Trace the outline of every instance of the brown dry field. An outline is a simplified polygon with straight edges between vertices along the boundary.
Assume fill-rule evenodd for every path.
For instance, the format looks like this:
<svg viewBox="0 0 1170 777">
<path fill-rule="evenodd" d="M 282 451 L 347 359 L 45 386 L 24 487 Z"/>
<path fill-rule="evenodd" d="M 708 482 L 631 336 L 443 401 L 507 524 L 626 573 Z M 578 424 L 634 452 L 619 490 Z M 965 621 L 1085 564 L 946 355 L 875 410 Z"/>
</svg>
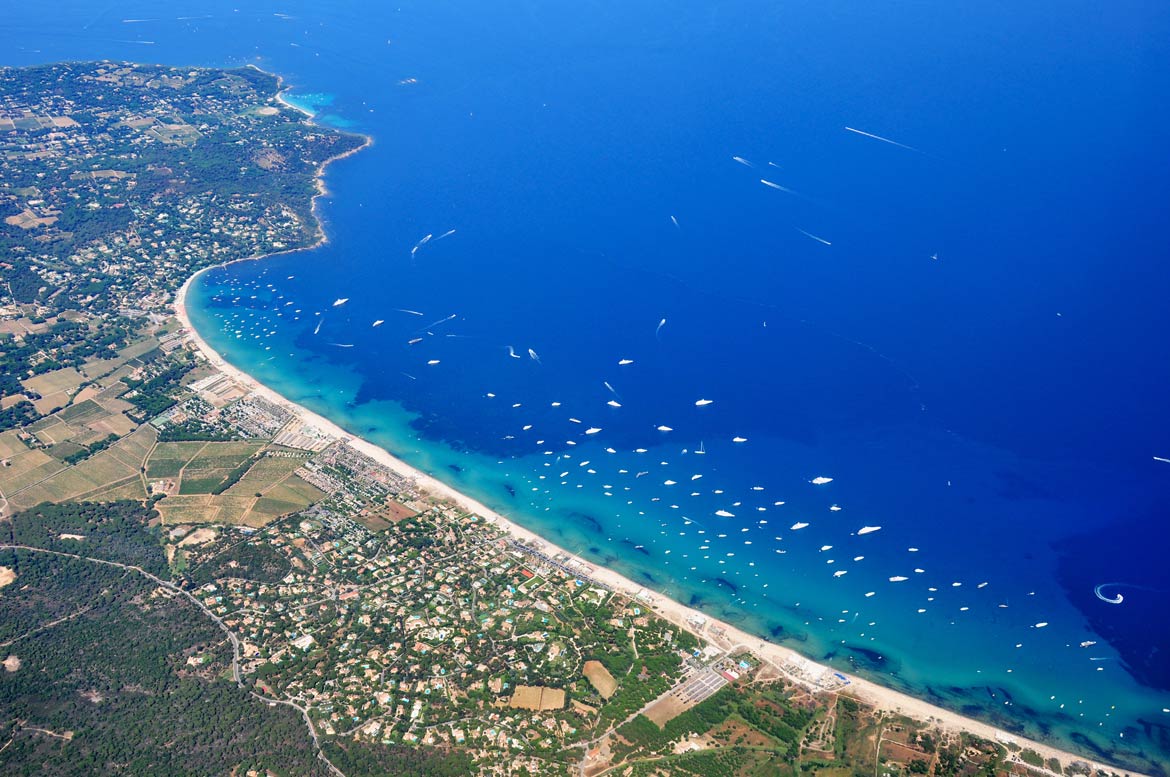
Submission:
<svg viewBox="0 0 1170 777">
<path fill-rule="evenodd" d="M 98 488 L 100 484 L 87 479 L 72 469 L 66 469 L 40 482 L 29 486 L 10 498 L 13 507 L 24 509 L 30 508 L 42 502 L 58 502 L 67 500 Z"/>
<path fill-rule="evenodd" d="M 273 511 L 271 505 L 252 496 L 244 497 L 239 496 L 199 494 L 169 496 L 156 504 L 156 509 L 160 512 L 164 525 L 203 523 L 242 525 L 260 529 L 279 515 L 301 509 L 298 505 L 290 505 L 287 510 Z"/>
<path fill-rule="evenodd" d="M 776 746 L 776 741 L 767 735 L 735 718 L 731 718 L 707 732 L 707 736 L 720 742 L 729 743 L 737 743 L 742 746 L 752 748 L 770 748 Z"/>
<path fill-rule="evenodd" d="M 0 466 L 0 491 L 11 494 L 45 477 L 52 472 L 65 466 L 53 459 L 42 451 L 25 449 L 7 458 L 8 466 Z"/>
<path fill-rule="evenodd" d="M 379 516 L 374 514 L 360 514 L 354 517 L 359 523 L 372 532 L 377 532 L 382 531 L 388 528 L 393 524 Z"/>
<path fill-rule="evenodd" d="M 668 722 L 694 705 L 685 702 L 679 699 L 674 694 L 670 694 L 656 702 L 644 712 L 645 716 L 661 728 Z"/>
<path fill-rule="evenodd" d="M 47 396 L 58 392 L 74 390 L 85 380 L 76 369 L 69 367 L 38 375 L 21 381 L 22 385 L 42 395 Z"/>
<path fill-rule="evenodd" d="M 101 392 L 101 389 L 95 385 L 92 384 L 82 389 L 74 398 L 74 403 L 79 404 L 89 400 L 93 400 L 100 396 Z"/>
<path fill-rule="evenodd" d="M 583 668 L 583 673 L 596 690 L 605 700 L 609 700 L 616 691 L 618 683 L 601 663 L 595 660 L 585 661 Z"/>
<path fill-rule="evenodd" d="M 38 413 L 46 414 L 57 408 L 63 408 L 69 404 L 70 399 L 70 395 L 69 391 L 63 390 L 52 393 L 43 395 L 41 399 L 35 400 L 33 404 Z"/>
<path fill-rule="evenodd" d="M 932 756 L 915 749 L 902 744 L 883 739 L 881 746 L 881 757 L 894 761 L 900 764 L 907 765 L 912 761 L 917 759 L 925 761 L 929 763 L 932 759 Z"/>
<path fill-rule="evenodd" d="M 544 710 L 560 709 L 564 707 L 565 701 L 565 693 L 563 689 L 518 685 L 515 689 L 513 696 L 509 703 L 512 708 L 526 709 L 535 711 Z"/>
<path fill-rule="evenodd" d="M 392 523 L 396 523 L 402 520 L 413 517 L 418 513 L 409 507 L 396 501 L 388 501 L 385 506 L 387 517 Z"/>
<path fill-rule="evenodd" d="M 22 394 L 13 394 L 0 398 L 0 410 L 4 410 L 15 405 L 28 400 L 26 396 Z"/>
<path fill-rule="evenodd" d="M 9 457 L 18 453 L 22 453 L 28 450 L 24 443 L 19 439 L 16 429 L 0 434 L 0 459 Z"/>
<path fill-rule="evenodd" d="M 111 415 L 96 421 L 90 423 L 89 426 L 96 431 L 108 434 L 113 434 L 122 437 L 128 434 L 135 429 L 135 423 L 130 419 L 123 415 Z"/>
<path fill-rule="evenodd" d="M 46 226 L 54 224 L 57 220 L 57 216 L 38 217 L 32 210 L 25 210 L 18 214 L 11 216 L 5 218 L 5 223 L 27 230 L 40 226 Z"/>
<path fill-rule="evenodd" d="M 128 500 L 135 500 L 142 501 L 147 499 L 147 494 L 140 478 L 134 477 L 117 484 L 113 484 L 106 489 L 94 492 L 87 496 L 88 501 L 106 502 Z"/>
<path fill-rule="evenodd" d="M 104 389 L 101 394 L 95 401 L 104 408 L 111 414 L 124 414 L 126 410 L 131 410 L 135 407 L 131 403 L 113 396 L 124 391 L 124 384 L 118 383 L 111 389 Z"/>
<path fill-rule="evenodd" d="M 95 488 L 119 481 L 137 473 L 136 468 L 128 466 L 113 454 L 112 449 L 108 449 L 93 455 L 76 466 L 76 470 L 81 474 L 95 483 Z"/>
</svg>

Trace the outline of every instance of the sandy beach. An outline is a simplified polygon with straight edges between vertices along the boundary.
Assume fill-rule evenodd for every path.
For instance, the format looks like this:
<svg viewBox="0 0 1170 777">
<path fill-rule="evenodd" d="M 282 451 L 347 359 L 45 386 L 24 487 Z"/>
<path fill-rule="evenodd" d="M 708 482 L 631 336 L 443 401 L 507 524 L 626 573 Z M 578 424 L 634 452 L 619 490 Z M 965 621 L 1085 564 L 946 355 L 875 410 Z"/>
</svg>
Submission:
<svg viewBox="0 0 1170 777">
<path fill-rule="evenodd" d="M 494 511 L 478 501 L 404 462 L 371 442 L 350 433 L 325 417 L 289 400 L 224 360 L 194 329 L 186 310 L 186 293 L 198 274 L 187 280 L 178 292 L 174 304 L 175 314 L 188 333 L 189 342 L 208 360 L 209 364 L 254 394 L 286 408 L 302 422 L 339 439 L 403 477 L 413 479 L 421 490 L 438 499 L 447 501 L 492 523 L 517 540 L 542 545 L 547 554 L 562 554 L 591 569 L 591 577 L 615 590 L 648 603 L 658 615 L 727 650 L 739 647 L 749 650 L 784 676 L 811 689 L 823 690 L 826 683 L 835 679 L 836 671 L 802 656 L 790 649 L 749 634 L 728 623 L 717 620 L 646 588 L 611 570 L 586 561 Z M 993 741 L 1016 744 L 1036 751 L 1046 759 L 1055 758 L 1065 765 L 1079 762 L 1110 771 L 1116 768 L 1041 743 L 1019 737 L 977 720 L 969 718 L 858 677 L 846 675 L 850 683 L 834 692 L 846 694 L 880 709 L 931 722 L 944 729 L 969 732 Z"/>
<path fill-rule="evenodd" d="M 1036 741 L 1026 739 L 861 678 L 840 674 L 785 647 L 767 641 L 654 592 L 609 569 L 584 560 L 502 516 L 481 503 L 399 459 L 369 441 L 352 434 L 321 415 L 292 402 L 229 363 L 213 350 L 193 327 L 186 308 L 186 296 L 191 285 L 205 269 L 189 277 L 177 293 L 173 304 L 175 314 L 187 333 L 190 342 L 209 364 L 249 391 L 287 409 L 302 422 L 343 441 L 403 477 L 415 480 L 420 490 L 489 521 L 517 540 L 542 545 L 545 552 L 578 559 L 594 580 L 647 604 L 660 616 L 727 651 L 742 646 L 787 678 L 811 689 L 846 694 L 879 709 L 902 714 L 956 732 L 965 731 L 987 739 L 1032 749 L 1047 759 L 1055 758 L 1066 766 L 1075 762 L 1112 772 L 1136 775 Z M 312 199 L 315 216 L 318 198 L 328 192 L 324 183 L 325 168 L 332 162 L 360 151 L 373 142 L 367 137 L 362 145 L 321 163 L 317 171 L 317 195 Z M 311 247 L 292 250 L 310 250 L 328 241 L 318 218 L 316 239 Z M 289 107 L 308 115 L 304 109 L 289 103 L 279 95 L 277 99 Z M 236 261 L 254 261 L 278 254 L 242 258 Z M 1039 774 L 1053 774 L 1046 770 L 1029 767 Z M 838 678 L 847 677 L 848 685 Z"/>
</svg>

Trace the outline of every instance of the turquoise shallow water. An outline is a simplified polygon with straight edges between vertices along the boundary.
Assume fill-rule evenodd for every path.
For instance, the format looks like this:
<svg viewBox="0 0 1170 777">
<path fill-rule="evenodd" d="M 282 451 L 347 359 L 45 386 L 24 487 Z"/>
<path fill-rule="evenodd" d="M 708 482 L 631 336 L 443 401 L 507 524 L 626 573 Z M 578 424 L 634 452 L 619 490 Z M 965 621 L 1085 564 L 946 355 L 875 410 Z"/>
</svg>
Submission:
<svg viewBox="0 0 1170 777">
<path fill-rule="evenodd" d="M 1105 499 L 1082 483 L 1086 470 L 1028 461 L 950 434 L 893 427 L 811 443 L 753 436 L 744 445 L 717 438 L 703 442 L 704 454 L 660 439 L 613 453 L 578 430 L 574 447 L 560 444 L 554 455 L 475 451 L 465 439 L 443 442 L 426 437 L 424 417 L 388 400 L 356 401 L 366 380 L 344 369 L 327 344 L 315 350 L 282 340 L 283 320 L 250 349 L 232 327 L 252 313 L 204 299 L 192 305 L 198 327 L 223 354 L 284 394 L 326 415 L 586 558 L 604 563 L 656 589 L 834 664 L 1023 732 L 1082 747 L 1102 741 L 1104 731 L 1135 734 L 1131 715 L 1143 716 L 1162 700 L 1122 671 L 1118 654 L 1090 628 L 1058 582 L 1059 558 L 1036 539 L 1060 527 L 1042 526 L 1040 518 L 1116 508 L 1117 493 Z M 346 252 L 337 242 L 321 251 L 235 267 L 197 287 L 201 295 L 263 289 L 302 278 L 328 301 L 342 295 L 341 284 L 319 289 L 334 252 Z M 523 425 L 496 417 L 525 411 L 499 390 L 497 375 L 470 377 L 481 384 L 466 395 L 482 407 L 489 427 L 498 422 L 519 433 Z M 289 329 L 293 342 L 311 337 L 315 322 Z M 835 479 L 822 487 L 807 482 L 825 472 Z M 1118 472 L 1117 492 L 1126 493 L 1130 476 Z M 1020 481 L 1026 471 L 1046 486 Z M 875 524 L 883 528 L 860 536 L 858 530 Z M 238 330 L 263 334 L 265 325 Z M 356 322 L 338 330 L 355 334 Z"/>
<path fill-rule="evenodd" d="M 1156 772 L 1170 759 L 1166 546 L 1165 432 L 1167 243 L 1161 204 L 1170 200 L 1170 160 L 1155 128 L 1164 125 L 1170 19 L 1148 4 L 986 4 L 931 9 L 727 2 L 686 10 L 653 4 L 429 3 L 371 9 L 358 5 L 263 4 L 242 10 L 211 2 L 196 16 L 131 2 L 14 18 L 0 36 L 10 63 L 107 56 L 214 65 L 255 63 L 286 76 L 293 100 L 329 123 L 372 134 L 375 145 L 331 168 L 321 211 L 331 242 L 324 249 L 208 272 L 192 290 L 190 311 L 200 333 L 231 361 L 276 389 L 580 554 L 812 656 L 1030 735 Z"/>
</svg>

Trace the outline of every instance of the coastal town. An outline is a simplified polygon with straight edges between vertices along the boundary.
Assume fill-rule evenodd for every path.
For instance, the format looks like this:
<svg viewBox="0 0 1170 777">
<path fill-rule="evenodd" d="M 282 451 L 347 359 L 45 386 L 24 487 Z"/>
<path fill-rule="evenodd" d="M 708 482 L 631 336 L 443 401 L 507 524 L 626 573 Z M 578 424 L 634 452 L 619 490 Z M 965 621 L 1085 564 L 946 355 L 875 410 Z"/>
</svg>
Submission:
<svg viewBox="0 0 1170 777">
<path fill-rule="evenodd" d="M 173 720 L 211 732 L 183 753 L 208 760 L 207 774 L 666 774 L 1101 775 L 1128 774 L 979 724 L 899 713 L 868 698 L 862 682 L 744 634 L 557 548 L 266 389 L 219 360 L 190 326 L 181 302 L 190 275 L 214 264 L 313 246 L 322 236 L 311 208 L 326 163 L 363 147 L 364 138 L 318 127 L 279 101 L 280 81 L 257 70 L 180 69 L 102 62 L 0 71 L 0 621 L 0 764 L 18 774 L 44 763 L 118 761 L 136 748 L 93 721 L 90 710 L 118 710 L 114 728 L 137 730 L 133 699 L 181 698 L 177 689 L 216 689 L 239 720 L 270 721 L 281 742 L 237 757 L 223 742 L 242 735 L 175 707 Z M 95 644 L 103 626 L 111 641 L 140 646 L 114 661 Z M 132 618 L 152 618 L 150 650 L 136 642 Z M 59 697 L 31 684 L 38 674 L 60 685 Z M 54 588 L 65 579 L 80 581 L 72 594 Z"/>
</svg>

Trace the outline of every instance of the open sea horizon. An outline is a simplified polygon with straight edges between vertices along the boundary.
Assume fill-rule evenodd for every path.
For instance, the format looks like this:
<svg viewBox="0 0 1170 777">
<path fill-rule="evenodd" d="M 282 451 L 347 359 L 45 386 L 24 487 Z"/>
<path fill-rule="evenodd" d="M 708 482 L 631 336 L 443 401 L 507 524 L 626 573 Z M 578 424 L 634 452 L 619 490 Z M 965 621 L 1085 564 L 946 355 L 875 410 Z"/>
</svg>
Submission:
<svg viewBox="0 0 1170 777">
<path fill-rule="evenodd" d="M 1170 376 L 1166 204 L 1169 200 L 1170 9 L 1151 2 L 892 4 L 723 2 L 679 7 L 643 0 L 623 4 L 406 2 L 391 8 L 346 4 L 204 2 L 198 16 L 174 3 L 114 2 L 100 8 L 74 0 L 46 20 L 43 9 L 17 8 L 0 33 L 0 65 L 106 58 L 206 66 L 255 65 L 285 77 L 289 98 L 325 124 L 371 135 L 373 146 L 328 167 L 319 213 L 330 241 L 318 249 L 208 270 L 190 288 L 187 311 L 202 337 L 227 360 L 274 389 L 592 562 L 818 660 L 1018 733 L 1134 770 L 1170 775 L 1170 497 Z"/>
</svg>

